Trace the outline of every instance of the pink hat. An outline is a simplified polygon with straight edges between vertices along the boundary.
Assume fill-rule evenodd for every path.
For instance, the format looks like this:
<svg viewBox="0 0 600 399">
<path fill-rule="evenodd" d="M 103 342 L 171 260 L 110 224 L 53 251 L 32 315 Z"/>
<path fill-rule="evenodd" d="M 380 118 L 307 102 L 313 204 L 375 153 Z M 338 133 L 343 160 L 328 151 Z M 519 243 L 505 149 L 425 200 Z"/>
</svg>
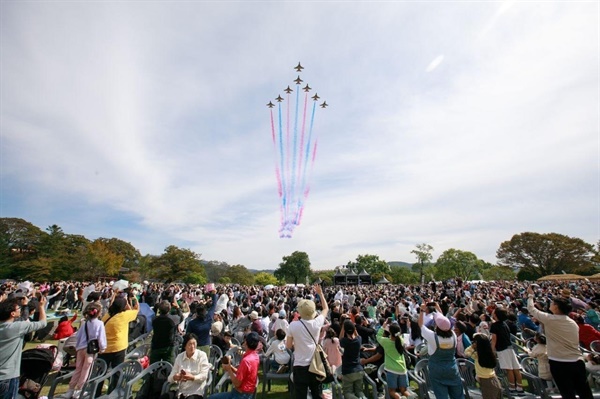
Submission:
<svg viewBox="0 0 600 399">
<path fill-rule="evenodd" d="M 447 331 L 451 329 L 451 323 L 449 319 L 442 315 L 436 312 L 433 313 L 433 318 L 437 327 L 441 330 L 443 331 Z"/>
</svg>

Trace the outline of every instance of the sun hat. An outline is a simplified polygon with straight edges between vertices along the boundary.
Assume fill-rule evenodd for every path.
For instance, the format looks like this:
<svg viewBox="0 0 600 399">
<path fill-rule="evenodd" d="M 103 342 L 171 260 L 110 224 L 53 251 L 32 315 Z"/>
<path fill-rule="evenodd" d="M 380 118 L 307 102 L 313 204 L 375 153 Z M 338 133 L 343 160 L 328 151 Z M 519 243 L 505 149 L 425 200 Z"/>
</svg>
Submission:
<svg viewBox="0 0 600 399">
<path fill-rule="evenodd" d="M 316 314 L 316 307 L 315 303 L 311 300 L 305 299 L 301 300 L 300 300 L 297 306 L 297 310 L 303 320 L 311 320 L 315 318 Z"/>
<path fill-rule="evenodd" d="M 442 315 L 436 312 L 433 313 L 433 318 L 436 325 L 439 329 L 443 331 L 447 331 L 451 329 L 451 323 L 449 319 Z"/>
<path fill-rule="evenodd" d="M 254 320 L 258 319 L 258 317 L 259 317 L 257 312 L 256 311 L 252 311 L 250 314 L 250 318 Z"/>
</svg>

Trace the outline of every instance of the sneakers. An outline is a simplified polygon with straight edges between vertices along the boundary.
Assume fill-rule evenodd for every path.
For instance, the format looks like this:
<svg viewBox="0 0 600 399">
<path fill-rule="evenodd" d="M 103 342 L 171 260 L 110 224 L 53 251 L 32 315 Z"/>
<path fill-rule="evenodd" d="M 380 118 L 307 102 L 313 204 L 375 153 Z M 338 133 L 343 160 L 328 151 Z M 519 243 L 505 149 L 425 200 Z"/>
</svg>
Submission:
<svg viewBox="0 0 600 399">
<path fill-rule="evenodd" d="M 59 396 L 62 399 L 69 399 L 73 398 L 74 390 L 72 389 L 68 389 L 65 393 Z"/>
<path fill-rule="evenodd" d="M 81 394 L 81 390 L 75 390 L 73 394 L 72 399 L 79 399 Z"/>
</svg>

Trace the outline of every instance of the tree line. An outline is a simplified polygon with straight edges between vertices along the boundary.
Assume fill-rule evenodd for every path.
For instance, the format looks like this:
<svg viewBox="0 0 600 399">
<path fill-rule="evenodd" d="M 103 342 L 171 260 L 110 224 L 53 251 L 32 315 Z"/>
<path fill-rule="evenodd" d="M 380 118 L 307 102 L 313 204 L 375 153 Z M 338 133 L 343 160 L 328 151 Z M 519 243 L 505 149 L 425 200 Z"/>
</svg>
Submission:
<svg viewBox="0 0 600 399">
<path fill-rule="evenodd" d="M 53 225 L 43 230 L 27 221 L 17 218 L 0 218 L 0 278 L 41 281 L 78 280 L 96 280 L 103 277 L 124 277 L 131 281 L 154 280 L 162 282 L 179 282 L 201 284 L 208 282 L 231 283 L 246 285 L 258 285 L 311 282 L 318 279 L 332 285 L 335 270 L 312 270 L 307 252 L 297 251 L 283 257 L 273 274 L 266 272 L 253 273 L 243 265 L 230 265 L 225 262 L 201 260 L 201 255 L 191 250 L 170 245 L 159 255 L 143 254 L 131 244 L 118 238 L 101 238 L 90 240 L 81 235 L 65 233 L 60 226 Z M 433 262 L 434 247 L 425 243 L 417 244 L 412 252 L 416 262 L 409 267 L 395 266 L 373 254 L 363 254 L 343 265 L 357 272 L 366 271 L 375 281 L 384 277 L 394 283 L 413 284 L 423 281 L 459 278 L 466 280 L 510 280 L 516 278 L 523 280 L 533 280 L 549 274 L 570 273 L 589 275 L 600 272 L 600 242 L 595 246 L 577 238 L 555 233 L 546 234 L 526 232 L 513 235 L 510 240 L 501 243 L 496 254 L 498 261 L 495 265 L 480 259 L 472 252 L 452 248 L 445 251 Z"/>
</svg>

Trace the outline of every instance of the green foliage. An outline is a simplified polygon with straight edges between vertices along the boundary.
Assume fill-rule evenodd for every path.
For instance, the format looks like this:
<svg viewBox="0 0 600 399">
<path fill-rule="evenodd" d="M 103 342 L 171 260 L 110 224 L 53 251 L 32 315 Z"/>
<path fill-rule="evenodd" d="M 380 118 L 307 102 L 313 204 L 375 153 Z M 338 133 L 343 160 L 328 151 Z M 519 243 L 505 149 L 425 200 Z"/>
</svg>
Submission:
<svg viewBox="0 0 600 399">
<path fill-rule="evenodd" d="M 200 256 L 189 249 L 182 249 L 172 245 L 167 247 L 164 253 L 153 260 L 153 277 L 159 280 L 167 282 L 176 281 L 184 281 L 190 275 L 194 275 L 205 276 L 204 268 L 201 265 L 199 260 Z"/>
<path fill-rule="evenodd" d="M 221 277 L 218 281 L 218 283 L 223 284 L 231 284 L 231 281 L 229 277 Z"/>
<path fill-rule="evenodd" d="M 95 241 L 101 242 L 105 245 L 106 249 L 115 254 L 122 257 L 122 262 L 118 269 L 125 268 L 131 270 L 137 270 L 139 267 L 139 263 L 142 256 L 141 255 L 138 249 L 137 249 L 130 243 L 117 238 L 99 238 Z"/>
<path fill-rule="evenodd" d="M 270 284 L 274 285 L 278 285 L 278 279 L 272 274 L 264 272 L 259 272 L 254 275 L 254 283 L 261 286 L 265 286 Z"/>
<path fill-rule="evenodd" d="M 88 259 L 86 263 L 88 267 L 86 271 L 87 279 L 96 279 L 102 276 L 117 276 L 124 262 L 124 256 L 116 253 L 112 251 L 106 241 L 102 239 L 97 239 L 88 245 Z"/>
<path fill-rule="evenodd" d="M 458 277 L 464 280 L 470 280 L 477 279 L 479 273 L 483 267 L 484 261 L 478 259 L 476 255 L 470 252 L 453 249 L 448 249 L 441 254 L 436 263 L 436 267 L 437 271 L 436 275 L 436 279 L 441 280 L 445 280 Z"/>
<path fill-rule="evenodd" d="M 5 278 L 21 278 L 19 262 L 30 262 L 37 259 L 39 246 L 42 237 L 45 233 L 40 229 L 32 224 L 22 219 L 16 218 L 0 218 L 0 277 Z"/>
<path fill-rule="evenodd" d="M 372 276 L 376 275 L 389 274 L 390 272 L 390 266 L 386 261 L 379 259 L 379 256 L 375 255 L 358 255 L 354 262 L 348 262 L 347 267 L 353 269 L 359 274 L 363 269 Z"/>
<path fill-rule="evenodd" d="M 204 266 L 208 280 L 208 281 L 213 282 L 219 282 L 223 277 L 227 276 L 228 271 L 230 267 L 226 262 L 221 262 L 212 260 L 214 261 L 209 261 L 204 263 Z"/>
<path fill-rule="evenodd" d="M 417 269 L 419 273 L 419 281 L 421 282 L 425 273 L 425 269 L 427 265 L 429 265 L 432 259 L 432 253 L 434 249 L 431 245 L 424 243 L 416 245 L 416 249 L 411 251 L 417 258 L 417 262 L 415 266 L 418 265 Z M 415 271 L 415 267 L 413 266 L 413 271 Z"/>
<path fill-rule="evenodd" d="M 510 281 L 515 280 L 516 276 L 514 272 L 510 267 L 502 266 L 493 266 L 482 271 L 482 276 L 484 280 L 489 281 L 496 281 L 503 280 Z"/>
<path fill-rule="evenodd" d="M 313 282 L 317 281 L 319 279 L 321 280 L 323 285 L 327 286 L 331 286 L 333 283 L 333 278 L 335 274 L 335 271 L 329 270 L 331 271 L 313 271 L 310 277 L 310 281 Z"/>
<path fill-rule="evenodd" d="M 385 277 L 390 281 L 395 284 L 403 284 L 407 285 L 414 284 L 418 284 L 419 280 L 419 274 L 412 271 L 404 267 L 392 267 L 390 273 L 389 277 Z"/>
<path fill-rule="evenodd" d="M 254 285 L 254 276 L 245 266 L 241 265 L 235 265 L 230 267 L 228 271 L 226 276 L 233 282 L 243 285 Z"/>
<path fill-rule="evenodd" d="M 594 246 L 579 239 L 555 233 L 542 234 L 526 232 L 514 235 L 509 241 L 503 242 L 497 252 L 497 256 L 500 265 L 525 269 L 527 274 L 538 278 L 546 275 L 557 274 L 562 272 L 571 273 L 581 268 L 592 266 L 591 260 L 595 253 Z"/>
<path fill-rule="evenodd" d="M 278 279 L 296 284 L 304 282 L 306 277 L 310 275 L 310 261 L 308 256 L 305 252 L 295 251 L 289 256 L 283 256 L 283 262 L 279 263 L 279 267 L 274 274 Z"/>
</svg>

